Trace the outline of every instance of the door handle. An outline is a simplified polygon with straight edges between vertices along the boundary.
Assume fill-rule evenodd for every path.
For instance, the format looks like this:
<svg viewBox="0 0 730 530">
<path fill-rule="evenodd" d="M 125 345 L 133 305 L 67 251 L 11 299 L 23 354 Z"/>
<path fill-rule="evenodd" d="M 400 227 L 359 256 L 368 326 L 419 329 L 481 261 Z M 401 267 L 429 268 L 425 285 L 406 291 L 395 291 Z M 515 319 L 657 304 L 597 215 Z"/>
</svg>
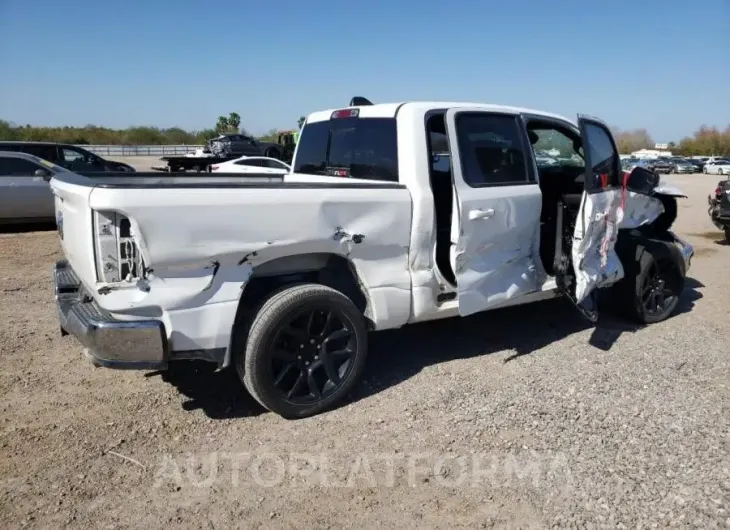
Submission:
<svg viewBox="0 0 730 530">
<path fill-rule="evenodd" d="M 487 219 L 491 218 L 495 213 L 494 209 L 488 208 L 490 209 L 481 209 L 471 210 L 469 213 L 469 220 Z"/>
</svg>

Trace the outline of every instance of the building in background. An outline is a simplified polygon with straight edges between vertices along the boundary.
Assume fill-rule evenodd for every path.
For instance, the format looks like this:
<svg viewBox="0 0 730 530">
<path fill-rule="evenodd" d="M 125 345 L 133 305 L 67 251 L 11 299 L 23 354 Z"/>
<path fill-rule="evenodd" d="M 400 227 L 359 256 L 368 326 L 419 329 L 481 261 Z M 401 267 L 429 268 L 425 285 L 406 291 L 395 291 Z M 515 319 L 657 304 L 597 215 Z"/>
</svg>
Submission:
<svg viewBox="0 0 730 530">
<path fill-rule="evenodd" d="M 661 157 L 672 157 L 673 155 L 671 151 L 666 150 L 667 144 L 657 144 L 654 149 L 644 149 L 633 152 L 631 156 L 635 158 L 646 159 L 655 159 Z"/>
</svg>

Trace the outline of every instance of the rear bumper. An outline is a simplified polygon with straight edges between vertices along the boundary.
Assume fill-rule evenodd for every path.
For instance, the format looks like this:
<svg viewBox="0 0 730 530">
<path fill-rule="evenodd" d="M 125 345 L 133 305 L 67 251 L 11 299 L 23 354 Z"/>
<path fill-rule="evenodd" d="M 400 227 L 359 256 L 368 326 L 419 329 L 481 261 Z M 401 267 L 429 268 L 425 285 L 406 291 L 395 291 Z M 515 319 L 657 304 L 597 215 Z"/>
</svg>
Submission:
<svg viewBox="0 0 730 530">
<path fill-rule="evenodd" d="M 62 332 L 75 336 L 87 349 L 87 355 L 92 363 L 98 366 L 119 369 L 166 369 L 169 356 L 167 340 L 164 324 L 157 320 L 145 320 L 125 321 L 117 319 L 103 309 L 85 292 L 81 283 L 71 267 L 66 261 L 59 261 L 54 265 L 53 274 L 58 315 Z"/>
<path fill-rule="evenodd" d="M 708 213 L 713 223 L 717 227 L 722 229 L 726 226 L 730 225 L 730 209 L 728 206 L 727 199 L 718 199 L 711 193 L 708 197 L 708 204 L 709 206 Z"/>
</svg>

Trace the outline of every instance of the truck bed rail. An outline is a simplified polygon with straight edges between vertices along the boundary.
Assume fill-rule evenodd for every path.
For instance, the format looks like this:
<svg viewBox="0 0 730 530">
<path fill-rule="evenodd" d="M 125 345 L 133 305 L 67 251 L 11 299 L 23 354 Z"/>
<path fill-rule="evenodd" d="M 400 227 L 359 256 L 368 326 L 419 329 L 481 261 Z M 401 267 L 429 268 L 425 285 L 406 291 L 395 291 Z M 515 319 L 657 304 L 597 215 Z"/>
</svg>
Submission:
<svg viewBox="0 0 730 530">
<path fill-rule="evenodd" d="M 183 188 L 193 189 L 226 188 L 264 188 L 349 189 L 359 188 L 382 189 L 405 188 L 402 183 L 384 181 L 358 182 L 345 178 L 320 182 L 304 181 L 285 181 L 284 175 L 250 173 L 246 174 L 236 173 L 174 173 L 140 172 L 133 173 L 125 172 L 63 172 L 55 175 L 53 179 L 71 184 L 97 188 L 140 189 Z"/>
</svg>

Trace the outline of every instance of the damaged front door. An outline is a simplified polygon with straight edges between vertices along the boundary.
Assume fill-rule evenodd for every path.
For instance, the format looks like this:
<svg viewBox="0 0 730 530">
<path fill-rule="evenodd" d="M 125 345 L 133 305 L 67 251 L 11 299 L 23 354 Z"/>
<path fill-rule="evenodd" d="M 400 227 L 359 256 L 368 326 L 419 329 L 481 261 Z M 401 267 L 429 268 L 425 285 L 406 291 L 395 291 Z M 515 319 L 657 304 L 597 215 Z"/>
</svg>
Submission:
<svg viewBox="0 0 730 530">
<path fill-rule="evenodd" d="M 623 212 L 624 191 L 620 158 L 616 143 L 607 125 L 596 118 L 578 115 L 578 122 L 581 133 L 586 164 L 584 191 L 574 230 L 571 256 L 575 280 L 570 293 L 571 297 L 585 316 L 594 322 L 598 319 L 597 298 L 597 289 L 607 287 L 623 278 L 623 267 L 614 249 Z"/>
<path fill-rule="evenodd" d="M 446 122 L 452 162 L 452 175 L 456 198 L 456 207 L 452 227 L 451 265 L 456 277 L 459 311 L 464 316 L 498 306 L 506 301 L 536 291 L 542 279 L 542 269 L 536 266 L 537 244 L 541 206 L 541 193 L 535 178 L 526 132 L 518 114 L 487 112 L 478 108 L 453 108 L 446 112 Z"/>
</svg>

